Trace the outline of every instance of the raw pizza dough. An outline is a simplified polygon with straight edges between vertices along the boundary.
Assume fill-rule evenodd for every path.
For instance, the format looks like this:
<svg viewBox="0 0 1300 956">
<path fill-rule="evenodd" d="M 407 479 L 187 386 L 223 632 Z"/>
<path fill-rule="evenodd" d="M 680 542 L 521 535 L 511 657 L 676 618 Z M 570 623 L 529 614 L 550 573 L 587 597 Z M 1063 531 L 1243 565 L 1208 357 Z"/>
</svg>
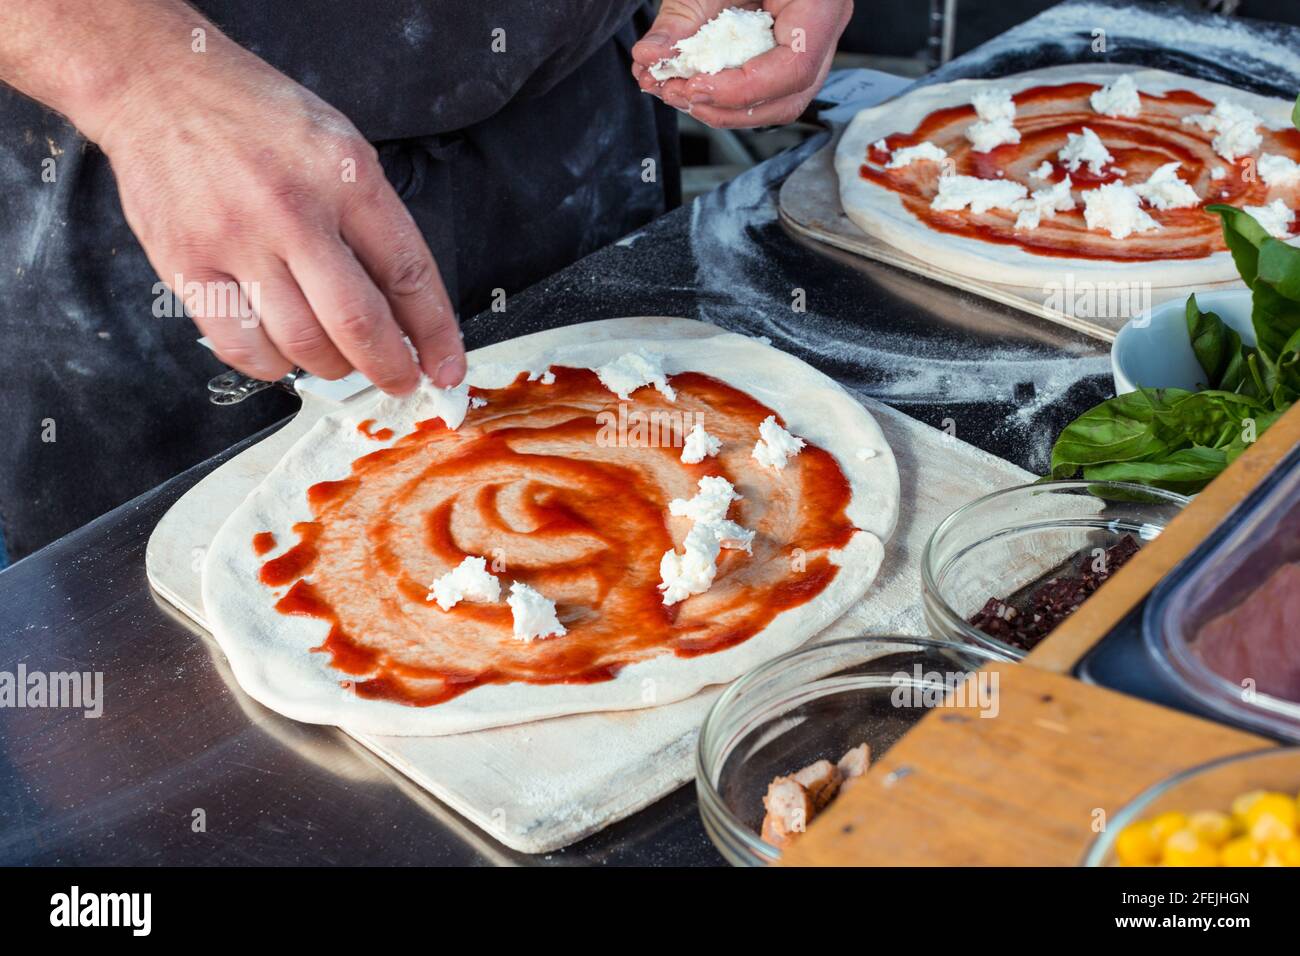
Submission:
<svg viewBox="0 0 1300 956">
<path fill-rule="evenodd" d="M 1142 261 L 1078 259 L 1033 254 L 1017 246 L 998 244 L 936 231 L 910 213 L 897 194 L 866 181 L 858 173 L 871 144 L 893 133 L 910 133 L 934 110 L 969 104 L 973 93 L 996 86 L 1017 93 L 1034 86 L 1077 82 L 1107 85 L 1123 72 L 1131 75 L 1141 93 L 1187 90 L 1214 102 L 1225 98 L 1254 110 L 1269 127 L 1290 128 L 1293 103 L 1161 70 L 1139 70 L 1111 63 L 1088 67 L 1060 66 L 989 80 L 964 80 L 922 87 L 896 99 L 858 113 L 847 128 L 836 150 L 835 165 L 844 212 L 861 230 L 910 254 L 958 274 L 994 282 L 1042 288 L 1047 284 L 1081 280 L 1149 283 L 1154 287 L 1186 286 L 1233 280 L 1240 276 L 1227 250 L 1203 258 Z M 1044 184 L 1027 182 L 1030 191 Z"/>
<path fill-rule="evenodd" d="M 597 339 L 592 341 L 561 347 L 543 355 L 507 342 L 491 349 L 491 364 L 472 363 L 467 381 L 481 388 L 503 387 L 522 371 L 540 371 L 549 365 L 593 368 L 642 347 L 661 357 L 668 374 L 699 370 L 740 389 L 779 412 L 790 431 L 833 454 L 850 484 L 853 497 L 845 513 L 858 529 L 846 547 L 830 556 L 841 569 L 827 587 L 809 602 L 778 614 L 763 631 L 739 644 L 710 654 L 684 658 L 666 654 L 624 667 L 613 680 L 587 684 L 486 684 L 437 705 L 421 707 L 359 697 L 340 687 L 341 674 L 310 649 L 321 645 L 330 627 L 323 620 L 281 614 L 272 607 L 281 591 L 259 583 L 258 570 L 264 560 L 250 547 L 253 535 L 269 529 L 287 533 L 294 523 L 312 518 L 304 490 L 317 482 L 344 478 L 356 458 L 381 446 L 357 432 L 358 423 L 370 418 L 400 434 L 434 411 L 422 392 L 402 401 L 371 394 L 318 421 L 220 528 L 204 565 L 202 593 L 207 620 L 242 687 L 262 704 L 297 720 L 343 726 L 357 732 L 393 735 L 435 735 L 457 733 L 577 713 L 642 708 L 685 699 L 707 686 L 730 681 L 760 663 L 799 646 L 824 629 L 862 597 L 875 577 L 899 511 L 899 480 L 893 454 L 872 416 L 836 383 L 799 360 L 745 336 L 724 333 L 704 339 Z M 744 475 L 733 475 L 739 491 L 744 494 Z M 874 457 L 858 457 L 863 448 L 875 452 Z"/>
</svg>

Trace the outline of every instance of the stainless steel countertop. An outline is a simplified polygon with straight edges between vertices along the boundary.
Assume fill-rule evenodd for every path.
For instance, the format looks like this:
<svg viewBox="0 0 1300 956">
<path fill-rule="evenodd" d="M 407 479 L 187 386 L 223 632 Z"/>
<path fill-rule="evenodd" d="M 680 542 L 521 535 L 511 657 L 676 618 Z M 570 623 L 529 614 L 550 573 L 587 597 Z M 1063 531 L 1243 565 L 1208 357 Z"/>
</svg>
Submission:
<svg viewBox="0 0 1300 956">
<path fill-rule="evenodd" d="M 0 671 L 100 671 L 104 682 L 104 715 L 93 720 L 74 710 L 0 708 L 0 863 L 151 864 L 720 864 L 702 830 L 689 786 L 570 849 L 536 859 L 515 854 L 486 837 L 336 730 L 297 724 L 262 708 L 233 686 L 215 643 L 154 597 L 145 579 L 143 548 L 166 507 L 237 448 L 178 477 L 0 573 Z M 954 289 L 795 239 L 778 224 L 772 202 L 775 186 L 816 143 L 778 158 L 697 205 L 663 217 L 629 242 L 604 249 L 510 300 L 507 313 L 474 316 L 464 324 L 470 347 L 545 327 L 618 315 L 685 315 L 770 338 L 845 383 L 934 425 L 955 418 L 960 438 L 1035 470 L 1057 429 L 1110 392 L 1103 344 Z M 1289 81 L 1266 63 L 1228 56 L 1199 59 L 1158 48 L 1142 21 L 1125 37 L 1126 10 L 1115 4 L 1109 33 L 1120 61 L 1157 65 L 1266 90 Z M 996 75 L 1086 58 L 1090 31 L 1065 31 L 1039 17 L 1046 40 L 1005 43 L 1005 37 L 950 63 L 939 76 Z M 791 314 L 791 288 L 808 287 L 809 311 Z M 990 373 L 973 384 L 959 379 L 982 367 Z"/>
</svg>

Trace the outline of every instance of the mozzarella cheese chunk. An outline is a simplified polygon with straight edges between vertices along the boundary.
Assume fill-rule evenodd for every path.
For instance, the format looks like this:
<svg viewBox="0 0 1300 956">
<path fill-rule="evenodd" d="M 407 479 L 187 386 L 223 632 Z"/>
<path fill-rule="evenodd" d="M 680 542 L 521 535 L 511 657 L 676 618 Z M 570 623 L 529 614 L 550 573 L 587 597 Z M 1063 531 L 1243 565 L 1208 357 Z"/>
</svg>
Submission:
<svg viewBox="0 0 1300 956">
<path fill-rule="evenodd" d="M 867 461 L 877 457 L 878 453 L 875 449 L 869 448 L 861 448 L 856 451 L 855 456 L 859 461 Z"/>
<path fill-rule="evenodd" d="M 1270 187 L 1282 187 L 1300 184 L 1300 163 L 1286 156 L 1264 153 L 1258 159 L 1256 169 L 1261 180 Z"/>
<path fill-rule="evenodd" d="M 686 517 L 695 522 L 712 522 L 724 519 L 732 502 L 741 500 L 742 496 L 735 492 L 734 486 L 723 476 L 707 476 L 700 479 L 697 485 L 697 494 L 690 499 L 673 499 L 669 505 L 670 514 L 680 517 Z"/>
<path fill-rule="evenodd" d="M 668 550 L 661 559 L 660 574 L 664 605 L 673 605 L 694 594 L 704 593 L 710 587 L 716 575 L 716 560 L 721 548 L 750 551 L 755 533 L 726 518 L 731 502 L 741 499 L 729 481 L 722 476 L 707 476 L 698 482 L 698 493 L 691 499 L 673 499 L 669 508 L 671 514 L 692 519 L 693 524 L 683 543 L 683 551 Z"/>
<path fill-rule="evenodd" d="M 1072 195 L 1072 181 L 1067 175 L 1062 181 L 1052 186 L 1037 190 L 1028 197 L 1017 201 L 1011 205 L 1011 211 L 1019 213 L 1014 228 L 1018 230 L 1034 229 L 1038 228 L 1044 216 L 1050 216 L 1059 211 L 1066 211 L 1074 209 L 1076 205 Z"/>
<path fill-rule="evenodd" d="M 1262 135 L 1257 131 L 1263 120 L 1249 108 L 1225 100 L 1217 103 L 1212 112 L 1184 117 L 1182 122 L 1217 134 L 1212 141 L 1212 147 L 1216 153 L 1230 162 L 1254 152 L 1262 144 Z"/>
<path fill-rule="evenodd" d="M 494 602 L 500 598 L 500 585 L 498 579 L 487 571 L 485 558 L 468 556 L 456 568 L 435 579 L 425 600 L 434 600 L 445 612 L 450 610 L 463 600 Z"/>
<path fill-rule="evenodd" d="M 780 470 L 784 468 L 789 458 L 798 454 L 805 445 L 804 440 L 793 435 L 777 423 L 775 416 L 768 416 L 759 426 L 760 437 L 750 455 L 762 465 Z"/>
<path fill-rule="evenodd" d="M 1106 116 L 1131 118 L 1139 116 L 1141 110 L 1141 101 L 1135 83 L 1130 74 L 1125 74 L 1090 95 L 1090 103 L 1095 111 Z"/>
<path fill-rule="evenodd" d="M 671 401 L 675 401 L 675 392 L 668 383 L 661 359 L 643 349 L 625 354 L 594 370 L 603 385 L 623 400 L 628 400 L 631 393 L 644 386 L 651 385 Z"/>
<path fill-rule="evenodd" d="M 939 162 L 946 158 L 948 154 L 945 150 L 927 141 L 914 146 L 902 148 L 893 153 L 885 168 L 890 169 L 904 167 L 919 160 L 926 160 Z"/>
<path fill-rule="evenodd" d="M 1163 210 L 1192 207 L 1200 205 L 1200 198 L 1192 187 L 1176 175 L 1181 163 L 1174 161 L 1163 165 L 1156 169 L 1145 183 L 1133 187 L 1134 191 L 1152 207 Z"/>
<path fill-rule="evenodd" d="M 683 463 L 694 464 L 702 462 L 705 457 L 715 457 L 721 450 L 721 441 L 715 437 L 707 433 L 702 424 L 697 423 L 686 437 L 680 459 Z"/>
<path fill-rule="evenodd" d="M 1115 182 L 1081 194 L 1085 207 L 1084 215 L 1087 227 L 1091 230 L 1105 230 L 1117 239 L 1122 239 L 1136 232 L 1145 232 L 1160 229 L 1159 224 L 1142 209 L 1140 196 L 1134 189 L 1121 183 Z"/>
<path fill-rule="evenodd" d="M 1224 179 L 1227 174 L 1227 169 L 1221 166 L 1217 166 L 1211 172 L 1211 180 L 1218 181 Z"/>
<path fill-rule="evenodd" d="M 1038 181 L 1046 181 L 1050 178 L 1054 170 L 1053 164 L 1048 160 L 1044 160 L 1039 167 L 1029 173 L 1029 178 Z"/>
<path fill-rule="evenodd" d="M 1029 191 L 1024 185 L 1008 180 L 991 180 L 961 175 L 940 177 L 938 192 L 931 203 L 931 208 L 940 211 L 954 211 L 968 208 L 975 213 L 982 213 L 994 208 L 1010 208 L 1014 202 L 1027 196 Z"/>
<path fill-rule="evenodd" d="M 1077 172 L 1081 164 L 1086 164 L 1093 175 L 1100 175 L 1107 164 L 1112 163 L 1114 159 L 1096 133 L 1088 127 L 1083 127 L 1080 134 L 1070 133 L 1067 137 L 1067 144 L 1058 152 L 1058 160 L 1072 173 Z"/>
<path fill-rule="evenodd" d="M 507 603 L 512 611 L 514 637 L 526 642 L 536 639 L 565 635 L 567 631 L 557 618 L 555 603 L 530 586 L 517 581 L 512 583 Z"/>
<path fill-rule="evenodd" d="M 654 80 L 662 81 L 672 78 L 687 78 L 700 74 L 715 74 L 723 70 L 738 67 L 753 58 L 774 48 L 776 43 L 773 31 L 774 20 L 769 12 L 726 8 L 691 36 L 677 42 L 674 46 L 676 56 L 658 61 L 648 69 Z"/>
<path fill-rule="evenodd" d="M 982 90 L 973 94 L 971 102 L 979 119 L 965 130 L 965 136 L 972 144 L 973 151 L 984 154 L 1001 145 L 1020 143 L 1020 134 L 1013 124 L 1016 108 L 1009 91 L 1003 88 L 995 87 Z"/>
<path fill-rule="evenodd" d="M 1243 211 L 1251 215 L 1270 236 L 1279 239 L 1287 239 L 1291 234 L 1291 226 L 1295 218 L 1295 212 L 1291 209 L 1280 199 L 1276 199 L 1266 206 L 1243 206 Z"/>
<path fill-rule="evenodd" d="M 891 152 L 886 139 L 882 138 L 873 143 L 871 148 L 883 152 Z"/>
</svg>

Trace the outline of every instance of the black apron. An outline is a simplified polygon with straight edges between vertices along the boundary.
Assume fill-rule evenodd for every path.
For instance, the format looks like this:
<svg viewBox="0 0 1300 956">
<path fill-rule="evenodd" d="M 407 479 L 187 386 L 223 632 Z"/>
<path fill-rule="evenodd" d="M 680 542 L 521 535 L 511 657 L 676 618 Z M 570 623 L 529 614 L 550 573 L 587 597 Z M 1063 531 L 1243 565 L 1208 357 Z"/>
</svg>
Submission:
<svg viewBox="0 0 1300 956">
<path fill-rule="evenodd" d="M 630 73 L 630 47 L 651 22 L 644 0 L 566 0 L 527 4 L 505 0 L 293 0 L 204 0 L 195 4 L 237 41 L 341 110 L 378 148 L 384 169 L 425 235 L 462 317 L 487 307 L 495 288 L 516 291 L 648 222 L 679 202 L 675 115 L 653 98 L 641 95 Z M 111 169 L 103 155 L 60 117 L 0 86 L 0 391 L 9 439 L 0 444 L 0 551 L 16 559 L 292 412 L 297 401 L 275 389 L 225 409 L 208 403 L 204 383 L 224 368 L 195 341 L 198 333 L 187 319 L 153 317 L 155 275 L 123 218 Z M 642 162 L 651 157 L 660 168 L 655 183 L 642 181 Z M 56 182 L 42 182 L 42 159 L 55 158 Z M 496 29 L 504 30 L 505 54 L 491 49 Z"/>
</svg>

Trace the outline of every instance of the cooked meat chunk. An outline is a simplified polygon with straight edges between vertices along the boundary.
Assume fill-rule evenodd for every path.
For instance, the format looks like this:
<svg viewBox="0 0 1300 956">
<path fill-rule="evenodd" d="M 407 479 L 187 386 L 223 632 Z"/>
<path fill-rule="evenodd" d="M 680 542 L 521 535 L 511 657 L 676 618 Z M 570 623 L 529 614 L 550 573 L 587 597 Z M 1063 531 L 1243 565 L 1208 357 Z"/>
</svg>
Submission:
<svg viewBox="0 0 1300 956">
<path fill-rule="evenodd" d="M 806 788 L 791 777 L 779 777 L 773 780 L 764 799 L 766 812 L 761 829 L 761 836 L 764 841 L 779 848 L 788 844 L 793 834 L 804 832 L 807 824 L 816 813 L 814 803 Z"/>
<path fill-rule="evenodd" d="M 866 773 L 870 763 L 870 746 L 863 743 L 846 752 L 835 765 L 823 758 L 789 776 L 776 777 L 771 783 L 763 800 L 766 812 L 761 827 L 761 838 L 770 845 L 780 848 L 787 846 L 798 833 L 805 832 L 808 823 L 833 801 L 844 785 Z"/>
<path fill-rule="evenodd" d="M 792 779 L 805 788 L 813 802 L 815 809 L 819 812 L 834 799 L 842 782 L 842 776 L 840 770 L 828 760 L 822 759 L 792 774 Z"/>
</svg>

